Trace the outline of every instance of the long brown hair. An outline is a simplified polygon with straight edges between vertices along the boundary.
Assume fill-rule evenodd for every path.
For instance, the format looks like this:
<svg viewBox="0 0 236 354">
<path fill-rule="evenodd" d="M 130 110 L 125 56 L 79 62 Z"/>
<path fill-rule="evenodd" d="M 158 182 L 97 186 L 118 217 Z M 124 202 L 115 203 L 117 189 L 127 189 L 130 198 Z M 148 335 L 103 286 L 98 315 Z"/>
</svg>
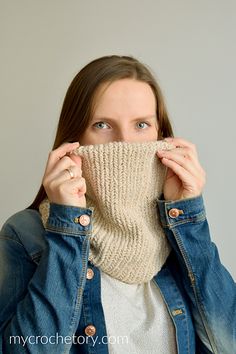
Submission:
<svg viewBox="0 0 236 354">
<path fill-rule="evenodd" d="M 79 141 L 80 137 L 86 129 L 91 120 L 94 106 L 95 96 L 101 84 L 106 83 L 110 83 L 120 79 L 129 78 L 135 79 L 149 84 L 152 89 L 156 99 L 157 107 L 158 135 L 158 140 L 169 136 L 173 136 L 172 128 L 169 120 L 162 93 L 159 86 L 151 72 L 145 65 L 133 57 L 112 55 L 113 56 L 105 56 L 94 60 L 85 66 L 75 77 L 68 88 L 63 104 L 58 125 L 53 149 L 55 149 L 65 142 L 72 142 Z M 46 197 L 46 193 L 42 184 L 38 193 L 29 208 L 38 210 L 40 204 Z"/>
</svg>

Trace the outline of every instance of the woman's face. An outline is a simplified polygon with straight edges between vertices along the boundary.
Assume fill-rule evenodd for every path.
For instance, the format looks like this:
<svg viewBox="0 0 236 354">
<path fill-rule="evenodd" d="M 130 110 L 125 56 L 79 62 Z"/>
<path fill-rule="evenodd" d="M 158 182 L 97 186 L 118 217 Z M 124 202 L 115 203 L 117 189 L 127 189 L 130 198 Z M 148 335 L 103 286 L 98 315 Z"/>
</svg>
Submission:
<svg viewBox="0 0 236 354">
<path fill-rule="evenodd" d="M 157 140 L 158 134 L 158 129 L 156 113 L 156 100 L 153 92 L 150 86 L 146 83 L 133 79 L 120 79 L 108 85 L 103 83 L 96 96 L 95 108 L 92 120 L 79 141 L 81 145 L 102 144 L 115 141 L 134 142 L 144 142 Z"/>
</svg>

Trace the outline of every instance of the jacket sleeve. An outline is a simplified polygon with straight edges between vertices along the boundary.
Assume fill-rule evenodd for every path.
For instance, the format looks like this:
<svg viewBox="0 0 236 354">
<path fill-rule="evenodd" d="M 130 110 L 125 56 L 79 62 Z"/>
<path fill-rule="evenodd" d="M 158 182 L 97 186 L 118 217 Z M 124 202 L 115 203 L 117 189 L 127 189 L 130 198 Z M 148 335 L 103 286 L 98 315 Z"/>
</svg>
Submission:
<svg viewBox="0 0 236 354">
<path fill-rule="evenodd" d="M 189 300 L 194 320 L 195 329 L 201 341 L 212 353 L 223 354 L 229 354 L 236 353 L 236 285 L 230 274 L 221 263 L 216 245 L 211 240 L 202 196 L 176 201 L 170 201 L 158 200 L 158 205 L 161 221 L 168 239 L 177 256 L 180 266 L 182 281 Z"/>
<path fill-rule="evenodd" d="M 8 354 L 23 353 L 64 353 L 69 352 L 75 332 L 79 322 L 81 310 L 81 300 L 86 277 L 87 262 L 89 249 L 89 238 L 91 230 L 92 209 L 80 208 L 51 204 L 45 235 L 47 246 L 41 257 L 40 261 L 31 278 L 27 281 L 28 274 L 32 271 L 29 258 L 21 241 L 20 234 L 22 230 L 13 229 L 9 224 L 4 226 L 0 234 L 0 353 Z M 85 222 L 80 223 L 80 215 L 87 215 L 84 219 L 90 222 L 84 227 Z"/>
</svg>

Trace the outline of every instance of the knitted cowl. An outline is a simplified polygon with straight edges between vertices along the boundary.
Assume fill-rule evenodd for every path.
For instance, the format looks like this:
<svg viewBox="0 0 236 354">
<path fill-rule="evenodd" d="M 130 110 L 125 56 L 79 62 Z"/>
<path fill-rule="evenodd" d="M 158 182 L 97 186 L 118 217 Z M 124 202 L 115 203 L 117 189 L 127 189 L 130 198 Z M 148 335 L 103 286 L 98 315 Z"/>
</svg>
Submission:
<svg viewBox="0 0 236 354">
<path fill-rule="evenodd" d="M 162 192 L 166 169 L 161 163 L 156 154 L 157 150 L 172 149 L 171 145 L 164 141 L 140 143 L 114 142 L 103 144 L 81 146 L 73 152 L 82 157 L 82 169 L 87 189 L 86 194 L 87 208 L 94 208 L 93 219 L 93 230 L 90 242 L 89 260 L 104 272 L 117 279 L 127 283 L 141 283 L 149 281 L 160 270 L 169 254 L 170 248 L 161 226 L 156 205 L 157 199 Z M 43 202 L 40 209 L 45 224 L 49 212 L 49 202 Z"/>
</svg>

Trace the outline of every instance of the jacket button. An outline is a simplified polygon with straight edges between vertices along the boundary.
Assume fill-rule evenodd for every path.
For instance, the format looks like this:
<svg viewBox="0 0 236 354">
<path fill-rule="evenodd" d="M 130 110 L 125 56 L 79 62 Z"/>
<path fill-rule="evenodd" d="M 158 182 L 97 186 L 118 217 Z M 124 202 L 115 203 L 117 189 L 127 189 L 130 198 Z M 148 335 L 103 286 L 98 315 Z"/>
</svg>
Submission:
<svg viewBox="0 0 236 354">
<path fill-rule="evenodd" d="M 87 271 L 86 277 L 89 281 L 90 280 L 94 277 L 94 271 L 90 268 L 88 268 Z"/>
<path fill-rule="evenodd" d="M 74 220 L 75 223 L 79 223 L 83 226 L 88 226 L 90 222 L 90 218 L 89 215 L 85 214 L 81 215 L 80 217 L 76 217 Z"/>
<path fill-rule="evenodd" d="M 92 336 L 96 333 L 96 329 L 95 326 L 91 325 L 88 325 L 85 329 L 85 334 L 88 336 Z"/>
<path fill-rule="evenodd" d="M 170 209 L 168 213 L 171 218 L 176 218 L 181 214 L 184 212 L 176 208 L 171 208 L 173 209 Z"/>
</svg>

